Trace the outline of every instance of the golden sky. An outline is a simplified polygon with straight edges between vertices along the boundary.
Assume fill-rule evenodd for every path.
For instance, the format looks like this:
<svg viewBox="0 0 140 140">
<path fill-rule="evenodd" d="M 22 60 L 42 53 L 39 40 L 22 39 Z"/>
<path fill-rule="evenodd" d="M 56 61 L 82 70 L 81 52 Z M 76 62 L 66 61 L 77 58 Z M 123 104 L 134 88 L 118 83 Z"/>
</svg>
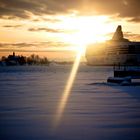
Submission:
<svg viewBox="0 0 140 140">
<path fill-rule="evenodd" d="M 63 58 L 65 59 L 74 57 L 73 52 L 81 50 L 85 46 L 91 43 L 100 42 L 111 39 L 113 33 L 118 25 L 122 25 L 124 33 L 125 38 L 136 41 L 140 40 L 140 0 L 76 0 L 0 0 L 0 56 L 4 55 L 13 51 L 22 54 L 38 53 L 43 56 L 47 56 L 51 58 Z"/>
</svg>

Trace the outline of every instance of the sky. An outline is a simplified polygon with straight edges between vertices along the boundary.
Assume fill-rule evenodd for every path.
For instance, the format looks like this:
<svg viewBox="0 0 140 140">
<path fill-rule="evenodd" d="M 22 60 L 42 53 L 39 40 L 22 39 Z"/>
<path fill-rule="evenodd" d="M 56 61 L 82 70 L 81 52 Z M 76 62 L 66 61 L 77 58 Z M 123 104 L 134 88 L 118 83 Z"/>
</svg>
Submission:
<svg viewBox="0 0 140 140">
<path fill-rule="evenodd" d="M 140 0 L 0 0 L 0 56 L 9 54 L 14 51 L 18 54 L 29 55 L 33 53 L 39 54 L 41 56 L 46 56 L 52 59 L 61 59 L 66 60 L 71 59 L 75 57 L 76 52 L 84 50 L 84 48 L 90 44 L 97 42 L 103 42 L 111 38 L 118 25 L 122 25 L 123 32 L 125 37 L 133 41 L 140 41 Z"/>
</svg>

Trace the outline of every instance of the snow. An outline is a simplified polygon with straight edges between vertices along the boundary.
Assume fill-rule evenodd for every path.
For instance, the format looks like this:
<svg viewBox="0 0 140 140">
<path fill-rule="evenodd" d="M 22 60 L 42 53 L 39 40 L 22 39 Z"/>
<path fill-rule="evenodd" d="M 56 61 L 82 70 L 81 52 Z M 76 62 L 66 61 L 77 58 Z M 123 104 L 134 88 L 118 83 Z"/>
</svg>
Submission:
<svg viewBox="0 0 140 140">
<path fill-rule="evenodd" d="M 139 140 L 140 134 L 140 86 L 119 86 L 107 84 L 106 81 L 108 77 L 113 75 L 112 71 L 113 67 L 94 67 L 83 65 L 81 65 L 77 74 L 69 99 L 59 126 L 56 130 L 52 131 L 52 125 L 56 114 L 56 110 L 69 75 L 72 65 L 52 65 L 50 66 L 28 66 L 6 67 L 0 67 L 0 140 L 119 140 Z"/>
</svg>

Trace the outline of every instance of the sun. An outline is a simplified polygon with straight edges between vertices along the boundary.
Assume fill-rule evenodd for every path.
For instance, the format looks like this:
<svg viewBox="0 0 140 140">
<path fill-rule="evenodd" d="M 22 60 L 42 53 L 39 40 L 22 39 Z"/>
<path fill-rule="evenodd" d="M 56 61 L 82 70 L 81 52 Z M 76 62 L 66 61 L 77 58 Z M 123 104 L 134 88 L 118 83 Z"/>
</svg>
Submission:
<svg viewBox="0 0 140 140">
<path fill-rule="evenodd" d="M 112 30 L 107 22 L 108 18 L 107 16 L 81 16 L 81 17 L 76 16 L 72 17 L 74 16 L 70 17 L 61 17 L 62 23 L 61 21 L 60 27 L 64 29 L 64 30 L 68 30 L 73 31 L 69 33 L 65 33 L 61 35 L 62 39 L 66 42 L 70 44 L 71 44 L 72 48 L 73 49 L 79 52 L 79 51 L 84 53 L 87 45 L 91 44 L 92 43 L 98 42 L 102 42 L 106 40 L 107 40 L 106 34 L 110 32 Z"/>
</svg>

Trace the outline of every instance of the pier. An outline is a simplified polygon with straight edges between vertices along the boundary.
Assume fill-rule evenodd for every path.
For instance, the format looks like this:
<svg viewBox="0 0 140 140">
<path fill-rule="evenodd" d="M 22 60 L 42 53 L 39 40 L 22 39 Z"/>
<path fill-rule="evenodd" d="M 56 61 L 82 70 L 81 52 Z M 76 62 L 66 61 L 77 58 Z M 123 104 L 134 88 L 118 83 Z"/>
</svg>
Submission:
<svg viewBox="0 0 140 140">
<path fill-rule="evenodd" d="M 132 81 L 132 79 L 140 79 L 140 66 L 135 66 L 119 65 L 114 65 L 113 69 L 114 73 L 114 77 L 109 77 L 107 80 L 107 82 L 112 83 L 116 83 L 122 85 L 129 85 L 134 84 Z M 139 83 L 140 85 L 140 82 Z"/>
</svg>

